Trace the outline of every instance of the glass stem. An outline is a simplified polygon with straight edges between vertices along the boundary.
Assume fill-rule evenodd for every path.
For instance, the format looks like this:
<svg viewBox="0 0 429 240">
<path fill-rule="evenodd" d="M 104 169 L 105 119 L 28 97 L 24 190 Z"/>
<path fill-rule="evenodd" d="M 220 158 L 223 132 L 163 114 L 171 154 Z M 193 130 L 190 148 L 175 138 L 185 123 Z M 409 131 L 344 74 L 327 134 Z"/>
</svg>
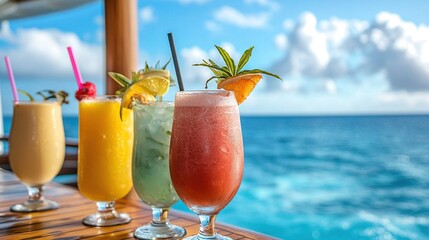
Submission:
<svg viewBox="0 0 429 240">
<path fill-rule="evenodd" d="M 115 202 L 96 202 L 96 203 L 98 210 L 97 210 L 99 214 L 106 214 L 111 213 L 115 211 L 115 206 L 114 208 Z"/>
<path fill-rule="evenodd" d="M 168 218 L 169 208 L 160 208 L 152 207 L 152 213 L 153 217 L 152 224 L 155 225 L 164 225 L 168 222 Z"/>
<path fill-rule="evenodd" d="M 216 234 L 215 227 L 215 223 L 216 215 L 198 215 L 198 216 L 200 220 L 200 227 L 198 235 L 198 237 L 202 239 L 211 238 L 215 238 Z"/>
<path fill-rule="evenodd" d="M 28 190 L 29 197 L 28 201 L 30 202 L 34 202 L 43 201 L 43 197 L 42 195 L 43 189 L 43 185 L 36 185 L 34 186 L 27 186 L 27 190 Z"/>
</svg>

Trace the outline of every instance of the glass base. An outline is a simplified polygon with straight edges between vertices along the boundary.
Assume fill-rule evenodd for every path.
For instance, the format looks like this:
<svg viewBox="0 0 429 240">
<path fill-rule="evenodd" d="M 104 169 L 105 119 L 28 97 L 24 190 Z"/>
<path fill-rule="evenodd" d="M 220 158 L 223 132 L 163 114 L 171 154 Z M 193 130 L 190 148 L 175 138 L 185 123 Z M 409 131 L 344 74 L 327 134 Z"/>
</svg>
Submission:
<svg viewBox="0 0 429 240">
<path fill-rule="evenodd" d="M 59 205 L 55 202 L 50 200 L 42 199 L 44 200 L 30 201 L 28 200 L 23 203 L 21 203 L 14 205 L 10 207 L 10 210 L 14 212 L 36 212 L 52 210 L 58 209 Z"/>
<path fill-rule="evenodd" d="M 186 230 L 184 228 L 174 225 L 168 223 L 166 224 L 160 224 L 152 223 L 140 227 L 135 230 L 134 233 L 134 237 L 138 238 L 139 239 L 179 239 L 183 238 L 186 234 Z"/>
<path fill-rule="evenodd" d="M 182 240 L 232 240 L 231 238 L 217 234 L 216 235 L 212 237 L 200 235 L 196 235 L 185 238 Z"/>
<path fill-rule="evenodd" d="M 100 227 L 107 226 L 111 226 L 125 224 L 129 223 L 131 220 L 130 216 L 127 214 L 122 213 L 120 214 L 115 211 L 107 213 L 98 213 L 90 215 L 83 219 L 82 223 L 85 225 L 90 226 Z"/>
</svg>

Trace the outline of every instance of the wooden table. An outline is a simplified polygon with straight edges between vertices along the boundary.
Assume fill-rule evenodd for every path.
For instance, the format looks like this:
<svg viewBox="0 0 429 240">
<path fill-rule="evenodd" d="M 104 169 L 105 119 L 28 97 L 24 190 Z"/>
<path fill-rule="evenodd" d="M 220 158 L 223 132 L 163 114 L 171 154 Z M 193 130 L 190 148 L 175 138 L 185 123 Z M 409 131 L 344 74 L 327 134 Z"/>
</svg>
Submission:
<svg viewBox="0 0 429 240">
<path fill-rule="evenodd" d="M 25 201 L 27 196 L 27 191 L 24 185 L 20 183 L 16 176 L 4 170 L 0 169 L 0 239 L 61 239 L 66 240 L 87 238 L 96 239 L 133 239 L 133 233 L 134 229 L 151 221 L 151 210 L 137 199 L 131 198 L 122 199 L 117 202 L 116 207 L 119 212 L 126 212 L 134 219 L 128 224 L 110 227 L 87 227 L 81 223 L 82 218 L 90 214 L 95 213 L 96 209 L 95 203 L 86 199 L 74 188 L 59 184 L 51 183 L 46 186 L 44 194 L 47 198 L 56 201 L 60 204 L 60 208 L 56 210 L 32 213 L 18 213 L 10 212 L 9 207 L 16 203 Z M 217 223 L 216 225 L 218 233 L 236 239 L 275 239 L 271 237 L 225 224 Z M 170 214 L 170 219 L 173 224 L 185 227 L 189 236 L 198 233 L 199 225 L 197 217 L 189 214 L 172 210 Z"/>
</svg>

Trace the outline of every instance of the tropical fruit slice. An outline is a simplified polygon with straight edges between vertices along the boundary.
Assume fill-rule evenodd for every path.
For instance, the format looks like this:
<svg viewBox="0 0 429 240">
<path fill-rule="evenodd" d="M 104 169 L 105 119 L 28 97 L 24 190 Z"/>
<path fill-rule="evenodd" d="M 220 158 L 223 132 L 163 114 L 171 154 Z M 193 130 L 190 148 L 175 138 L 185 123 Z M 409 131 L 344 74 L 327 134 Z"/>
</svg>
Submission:
<svg viewBox="0 0 429 240">
<path fill-rule="evenodd" d="M 139 76 L 139 81 L 136 83 L 140 83 L 155 96 L 159 97 L 164 96 L 167 92 L 169 88 L 170 84 L 170 75 L 169 71 L 165 70 L 151 70 L 153 71 L 146 72 Z"/>
<path fill-rule="evenodd" d="M 162 97 L 166 94 L 171 84 L 170 77 L 170 72 L 165 69 L 169 62 L 160 69 L 152 68 L 146 64 L 144 69 L 132 73 L 132 79 L 129 79 L 123 75 L 118 73 L 109 72 L 109 76 L 124 88 L 117 91 L 117 94 L 122 97 L 121 108 L 121 118 L 122 116 L 122 108 L 126 108 L 131 109 L 134 101 L 147 102 L 157 101 L 162 101 Z"/>
<path fill-rule="evenodd" d="M 261 79 L 263 75 L 259 74 L 246 74 L 244 75 L 240 75 L 233 77 L 228 78 L 220 82 L 217 86 L 218 89 L 224 89 L 230 91 L 234 91 L 235 97 L 237 101 L 238 105 L 245 101 Z"/>
<path fill-rule="evenodd" d="M 143 81 L 139 81 L 141 82 L 136 82 L 130 85 L 124 92 L 122 96 L 122 100 L 121 107 L 131 109 L 133 101 L 138 100 L 142 102 L 150 102 L 155 101 L 155 97 L 152 93 L 152 92 L 147 89 L 143 83 Z"/>
<path fill-rule="evenodd" d="M 194 66 L 202 66 L 207 67 L 215 74 L 206 81 L 206 89 L 208 84 L 211 80 L 216 79 L 218 89 L 222 88 L 226 90 L 234 91 L 237 102 L 240 104 L 248 97 L 262 77 L 261 73 L 262 74 L 268 75 L 278 79 L 283 80 L 278 75 L 262 70 L 258 69 L 246 70 L 242 70 L 245 65 L 249 60 L 251 56 L 254 47 L 251 47 L 244 52 L 239 61 L 237 65 L 235 63 L 228 52 L 221 47 L 215 45 L 218 51 L 225 63 L 225 66 L 220 66 L 211 60 L 203 60 L 203 63 L 198 64 L 194 64 Z"/>
</svg>

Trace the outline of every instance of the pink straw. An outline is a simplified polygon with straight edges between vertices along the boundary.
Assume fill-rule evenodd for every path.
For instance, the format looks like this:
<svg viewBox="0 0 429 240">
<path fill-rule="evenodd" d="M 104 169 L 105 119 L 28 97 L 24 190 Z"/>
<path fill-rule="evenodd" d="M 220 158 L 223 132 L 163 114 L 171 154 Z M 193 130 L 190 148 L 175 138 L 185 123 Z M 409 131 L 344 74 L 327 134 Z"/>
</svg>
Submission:
<svg viewBox="0 0 429 240">
<path fill-rule="evenodd" d="M 67 48 L 69 55 L 72 66 L 76 80 L 79 90 L 83 88 L 83 82 L 82 77 L 81 75 L 74 56 L 73 51 L 71 46 L 68 46 Z"/>
<path fill-rule="evenodd" d="M 19 100 L 18 92 L 16 86 L 14 77 L 12 68 L 9 57 L 7 56 L 4 57 L 6 65 L 6 66 L 8 73 L 10 82 L 12 89 L 14 100 L 16 102 L 20 101 Z"/>
</svg>

